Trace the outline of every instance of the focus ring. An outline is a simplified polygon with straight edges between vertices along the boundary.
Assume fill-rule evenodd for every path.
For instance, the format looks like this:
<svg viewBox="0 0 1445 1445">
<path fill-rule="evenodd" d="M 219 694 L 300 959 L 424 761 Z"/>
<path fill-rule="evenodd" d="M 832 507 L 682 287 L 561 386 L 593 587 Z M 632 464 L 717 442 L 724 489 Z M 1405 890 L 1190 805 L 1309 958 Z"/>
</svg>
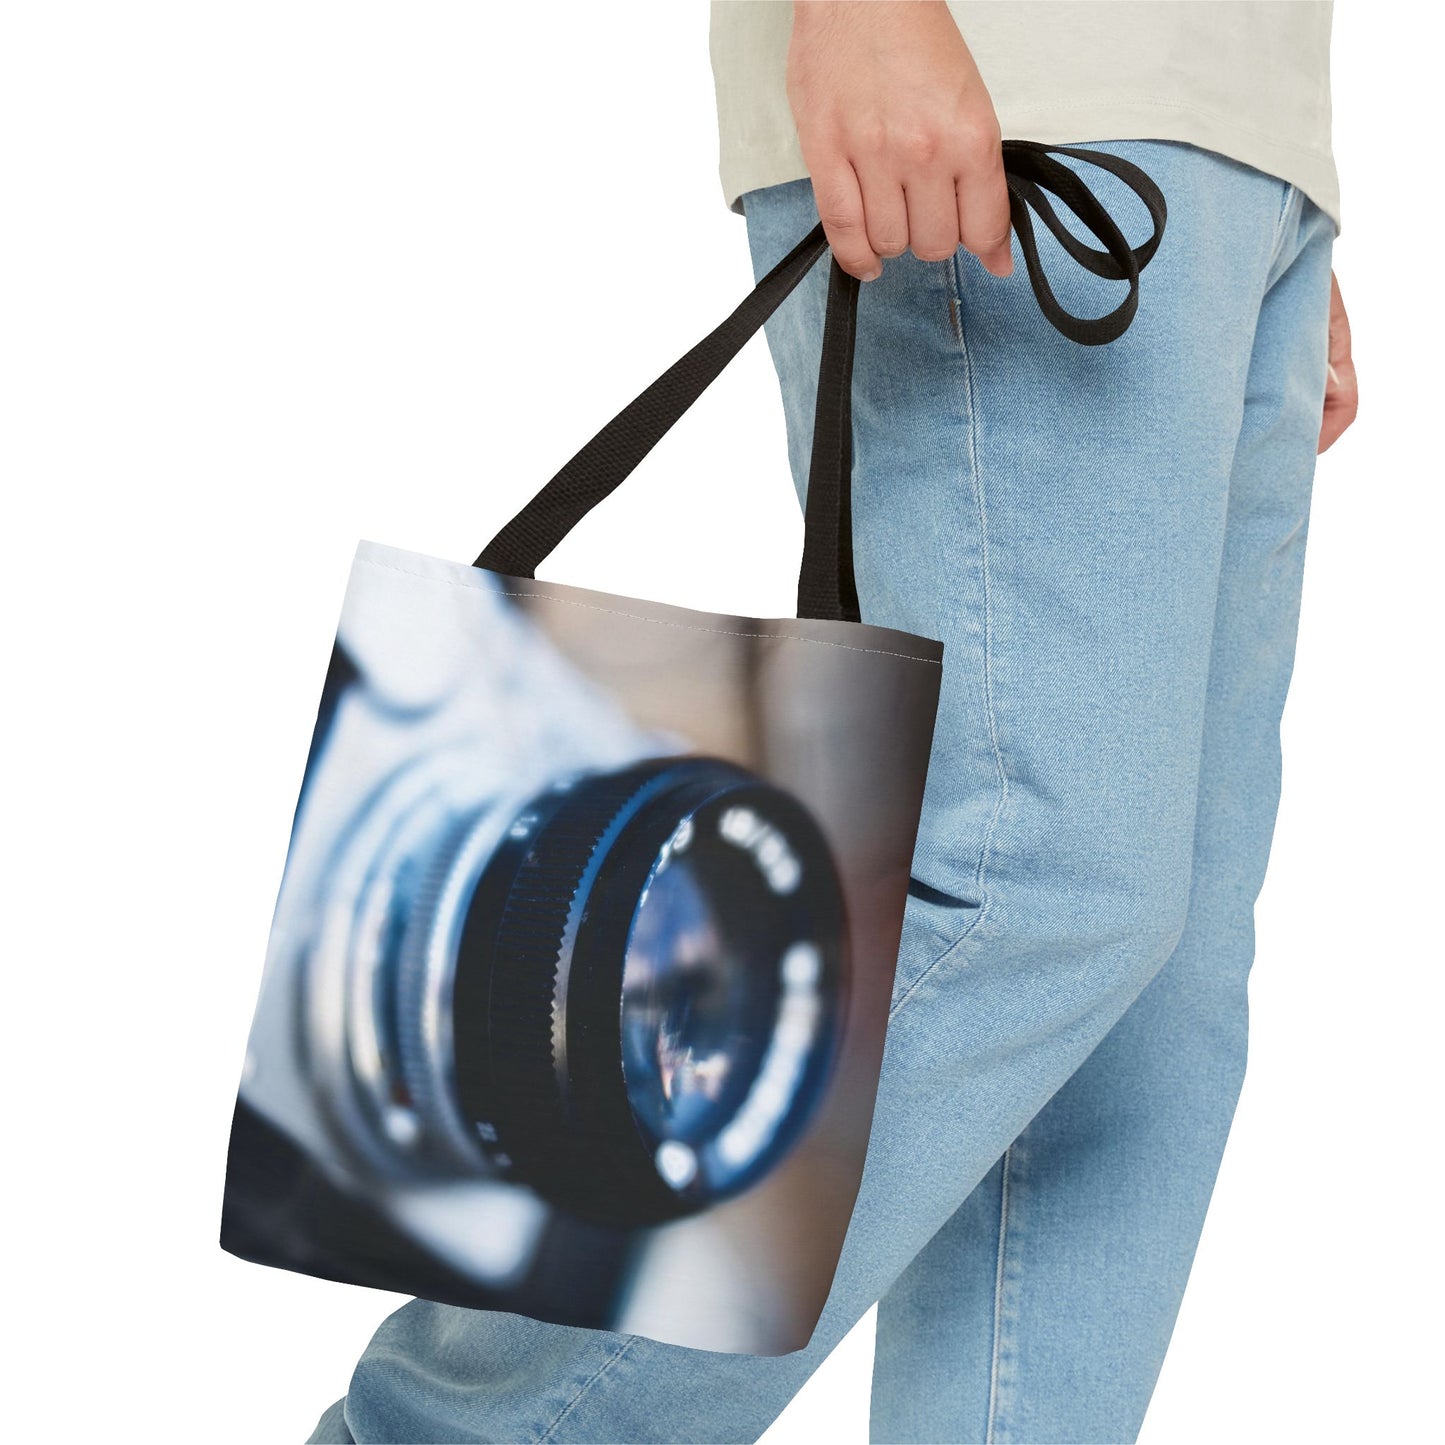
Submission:
<svg viewBox="0 0 1445 1445">
<path fill-rule="evenodd" d="M 562 1024 L 556 1012 L 573 905 L 600 845 L 647 782 L 667 765 L 655 762 L 620 773 L 586 778 L 567 791 L 559 808 L 542 818 L 515 858 L 498 858 L 511 873 L 495 936 L 488 1026 L 493 1094 L 488 1110 L 496 1132 L 495 1147 L 524 1181 L 535 1182 L 578 1171 L 573 1133 L 558 1076 L 557 1033 Z"/>
</svg>

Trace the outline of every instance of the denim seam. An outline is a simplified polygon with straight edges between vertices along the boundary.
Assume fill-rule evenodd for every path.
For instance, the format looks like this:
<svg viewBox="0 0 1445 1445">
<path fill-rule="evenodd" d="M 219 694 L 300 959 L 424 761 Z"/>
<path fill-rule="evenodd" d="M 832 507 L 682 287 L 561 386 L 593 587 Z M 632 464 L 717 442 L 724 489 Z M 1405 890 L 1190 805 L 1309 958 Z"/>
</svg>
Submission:
<svg viewBox="0 0 1445 1445">
<path fill-rule="evenodd" d="M 996 1259 L 993 1330 L 989 1382 L 989 1395 L 985 1439 L 985 1445 L 997 1445 L 998 1437 L 996 1432 L 999 1390 L 999 1375 L 1002 1345 L 1005 1280 L 1010 1198 L 1010 1173 L 1013 1156 L 1013 1146 L 1005 1151 L 1002 1159 L 998 1243 Z"/>
<path fill-rule="evenodd" d="M 979 525 L 981 575 L 984 598 L 984 690 L 986 721 L 999 789 L 998 798 L 983 839 L 975 872 L 975 881 L 980 903 L 980 917 L 987 908 L 989 900 L 985 879 L 995 833 L 1009 794 L 1009 781 L 999 740 L 995 704 L 993 663 L 994 623 L 987 503 L 978 442 L 978 400 L 975 374 L 963 319 L 962 278 L 958 259 L 955 255 L 954 270 L 960 305 L 960 349 L 964 365 L 965 394 L 967 398 L 969 459 L 974 481 L 974 493 Z"/>
<path fill-rule="evenodd" d="M 1287 221 L 1297 188 L 1291 183 L 1284 183 L 1280 207 L 1276 221 L 1270 249 L 1266 275 L 1270 274 L 1279 258 L 1285 234 Z"/>
<path fill-rule="evenodd" d="M 979 545 L 984 621 L 983 650 L 983 685 L 986 720 L 999 788 L 998 797 L 983 838 L 975 870 L 975 890 L 980 902 L 975 915 L 955 940 L 918 975 L 888 1011 L 891 1020 L 922 983 L 941 964 L 954 955 L 988 913 L 991 900 L 986 884 L 987 867 L 996 830 L 1010 791 L 1008 775 L 999 741 L 994 700 L 993 658 L 993 611 L 988 539 L 988 516 L 978 442 L 978 406 L 974 372 L 964 321 L 963 286 L 959 259 L 956 254 L 949 266 L 957 325 L 954 329 L 963 362 L 963 391 L 966 409 L 968 459 L 973 481 L 973 492 L 979 528 Z"/>
<path fill-rule="evenodd" d="M 538 1439 L 540 1445 L 553 1440 L 556 1429 L 599 1381 L 632 1347 L 637 1342 L 638 1336 L 628 1336 L 578 1388 L 571 1398 L 553 1419 L 544 1432 Z"/>
</svg>

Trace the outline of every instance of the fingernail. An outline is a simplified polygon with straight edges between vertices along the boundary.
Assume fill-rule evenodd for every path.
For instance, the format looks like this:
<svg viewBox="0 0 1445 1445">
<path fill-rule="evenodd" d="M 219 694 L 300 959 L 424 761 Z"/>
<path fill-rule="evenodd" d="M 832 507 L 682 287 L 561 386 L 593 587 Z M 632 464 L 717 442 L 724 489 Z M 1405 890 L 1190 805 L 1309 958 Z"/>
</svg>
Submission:
<svg viewBox="0 0 1445 1445">
<path fill-rule="evenodd" d="M 1340 381 L 1339 375 L 1333 365 L 1327 362 L 1327 370 L 1329 378 L 1332 384 L 1339 385 Z"/>
</svg>

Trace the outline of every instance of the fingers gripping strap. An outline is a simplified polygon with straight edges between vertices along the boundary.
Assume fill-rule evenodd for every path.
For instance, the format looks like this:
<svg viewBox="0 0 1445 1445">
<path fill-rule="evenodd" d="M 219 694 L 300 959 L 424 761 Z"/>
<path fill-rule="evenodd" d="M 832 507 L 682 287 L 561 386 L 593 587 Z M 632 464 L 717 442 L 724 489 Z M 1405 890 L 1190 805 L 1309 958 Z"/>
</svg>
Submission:
<svg viewBox="0 0 1445 1445">
<path fill-rule="evenodd" d="M 1002 151 L 1012 216 L 1032 288 L 1045 317 L 1065 336 L 1084 345 L 1106 344 L 1124 333 L 1138 308 L 1139 275 L 1158 250 L 1166 219 L 1165 198 L 1144 170 L 1118 157 L 1086 149 L 1005 140 Z M 799 242 L 721 325 L 665 372 L 586 444 L 486 546 L 474 565 L 512 576 L 533 577 L 539 564 L 587 513 L 616 489 L 749 340 L 829 248 L 820 224 Z M 851 389 L 859 282 L 831 262 L 805 523 L 805 543 L 798 597 L 798 616 L 859 621 L 852 557 L 851 492 L 852 452 Z M 1041 263 L 1031 211 L 1042 221 L 1068 256 L 1095 275 L 1128 282 L 1128 294 L 1115 310 L 1097 319 L 1076 317 L 1058 302 Z M 1140 198 L 1152 218 L 1153 232 L 1145 242 L 1133 248 L 1079 174 L 1053 157 L 1063 155 L 1112 173 Z M 1097 249 L 1076 237 L 1059 216 L 1046 192 L 1061 202 L 1100 245 Z"/>
</svg>

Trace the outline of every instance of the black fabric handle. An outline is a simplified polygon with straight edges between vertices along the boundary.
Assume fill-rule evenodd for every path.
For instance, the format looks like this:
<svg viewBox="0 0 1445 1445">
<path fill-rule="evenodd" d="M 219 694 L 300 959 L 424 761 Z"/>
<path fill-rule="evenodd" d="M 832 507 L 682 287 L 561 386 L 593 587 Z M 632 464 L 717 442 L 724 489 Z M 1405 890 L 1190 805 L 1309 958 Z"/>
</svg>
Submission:
<svg viewBox="0 0 1445 1445">
<path fill-rule="evenodd" d="M 1165 198 L 1150 177 L 1134 164 L 1098 151 L 1005 140 L 1002 152 L 1012 215 L 1032 288 L 1044 315 L 1063 335 L 1084 345 L 1106 344 L 1124 333 L 1137 311 L 1140 273 L 1157 252 L 1166 221 Z M 799 242 L 721 325 L 665 372 L 594 437 L 490 541 L 473 565 L 516 577 L 534 577 L 536 568 L 586 514 L 619 486 L 780 305 L 828 249 L 821 223 Z M 859 282 L 831 263 L 805 521 L 805 544 L 798 591 L 798 617 L 860 621 L 852 554 L 851 488 L 852 450 L 851 391 Z M 1071 258 L 1096 275 L 1128 282 L 1128 293 L 1116 310 L 1096 319 L 1076 317 L 1058 303 L 1040 262 L 1031 208 Z M 1082 179 L 1054 155 L 1091 163 L 1113 174 L 1141 199 L 1154 228 L 1146 242 L 1132 249 L 1116 223 Z M 1052 193 L 1102 246 L 1100 250 L 1078 239 L 1062 220 L 1044 192 Z"/>
<path fill-rule="evenodd" d="M 1072 147 L 1052 147 L 1025 141 L 1004 141 L 1003 150 L 1012 219 L 1035 296 L 1045 317 L 1066 337 L 1085 345 L 1107 344 L 1125 333 L 1138 309 L 1140 273 L 1155 256 L 1168 218 L 1164 195 L 1140 167 L 1108 153 Z M 1095 275 L 1128 281 L 1128 292 L 1116 310 L 1094 320 L 1074 316 L 1059 304 L 1048 281 L 1039 256 L 1030 208 L 1034 209 L 1068 255 Z M 1094 165 L 1116 176 L 1144 203 L 1154 228 L 1146 242 L 1132 249 L 1113 219 L 1081 177 L 1052 156 L 1065 155 Z M 1101 251 L 1088 246 L 1068 229 L 1043 192 L 1051 191 L 1104 247 Z"/>
</svg>

